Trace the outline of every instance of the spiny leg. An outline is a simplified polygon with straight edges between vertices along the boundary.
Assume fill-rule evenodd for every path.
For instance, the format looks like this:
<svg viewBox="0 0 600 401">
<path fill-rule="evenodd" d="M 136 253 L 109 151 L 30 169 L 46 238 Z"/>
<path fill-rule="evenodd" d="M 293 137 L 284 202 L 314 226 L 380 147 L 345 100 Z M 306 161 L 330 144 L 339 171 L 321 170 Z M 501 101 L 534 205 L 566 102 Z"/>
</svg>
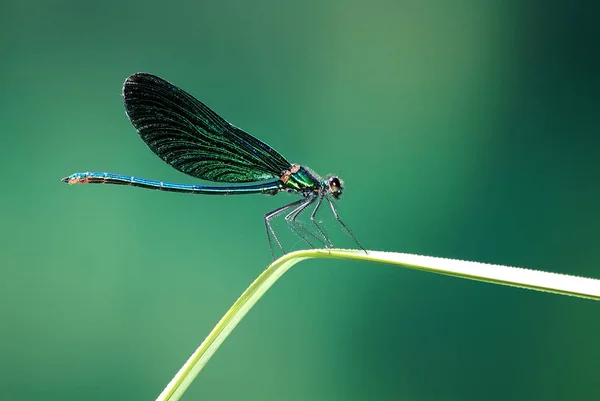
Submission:
<svg viewBox="0 0 600 401">
<path fill-rule="evenodd" d="M 325 233 L 315 220 L 315 217 L 318 210 L 322 203 L 323 197 L 323 195 L 320 195 L 317 203 L 312 213 L 311 214 L 310 219 L 324 239 L 329 245 L 329 247 L 333 248 L 333 245 L 331 241 L 327 236 Z"/>
<path fill-rule="evenodd" d="M 297 206 L 307 201 L 304 198 L 299 200 L 283 206 L 270 212 L 266 214 L 264 218 L 267 234 L 269 245 L 273 258 L 275 260 L 275 255 L 272 244 L 271 237 L 271 233 L 277 244 L 282 251 L 285 255 L 285 251 L 282 246 L 270 223 L 271 219 L 281 214 L 285 211 L 289 209 Z"/>
<path fill-rule="evenodd" d="M 330 205 L 334 215 L 339 224 L 343 227 L 346 232 L 356 243 L 366 254 L 367 252 L 365 249 L 358 241 L 347 226 L 346 226 L 340 218 L 334 205 L 327 195 L 325 195 L 325 197 Z"/>
<path fill-rule="evenodd" d="M 316 240 L 320 242 L 324 245 L 326 245 L 323 241 L 310 231 L 306 229 L 304 225 L 296 220 L 297 216 L 302 212 L 310 205 L 316 200 L 312 197 L 307 199 L 305 203 L 301 205 L 288 214 L 285 218 L 291 230 L 303 240 L 312 248 L 314 248 L 314 246 L 302 232 L 307 233 L 311 236 Z"/>
</svg>

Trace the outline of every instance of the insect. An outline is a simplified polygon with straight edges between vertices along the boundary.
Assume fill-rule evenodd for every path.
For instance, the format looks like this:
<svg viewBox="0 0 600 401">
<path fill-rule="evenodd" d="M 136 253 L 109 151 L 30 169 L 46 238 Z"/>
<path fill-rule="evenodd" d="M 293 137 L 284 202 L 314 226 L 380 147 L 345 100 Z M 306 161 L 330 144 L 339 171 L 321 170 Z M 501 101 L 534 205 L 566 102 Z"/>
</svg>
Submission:
<svg viewBox="0 0 600 401">
<path fill-rule="evenodd" d="M 347 234 L 364 250 L 353 234 L 340 218 L 331 198 L 338 199 L 343 193 L 343 183 L 337 175 L 323 179 L 307 167 L 291 163 L 268 145 L 226 121 L 193 96 L 163 79 L 149 73 L 136 73 L 126 79 L 123 88 L 123 97 L 126 114 L 144 142 L 160 158 L 179 171 L 200 179 L 229 185 L 213 186 L 172 183 L 102 172 L 75 173 L 61 180 L 69 184 L 81 184 L 98 183 L 124 185 L 164 191 L 212 195 L 263 194 L 275 195 L 281 191 L 301 195 L 300 199 L 267 213 L 264 218 L 270 250 L 274 258 L 273 239 L 284 254 L 284 249 L 271 224 L 272 219 L 283 214 L 290 229 L 310 246 L 314 247 L 311 240 L 315 240 L 327 247 L 334 246 L 314 217 L 324 200 L 329 204 L 336 220 Z M 298 215 L 313 205 L 310 219 L 316 230 L 315 234 L 297 220 Z"/>
</svg>

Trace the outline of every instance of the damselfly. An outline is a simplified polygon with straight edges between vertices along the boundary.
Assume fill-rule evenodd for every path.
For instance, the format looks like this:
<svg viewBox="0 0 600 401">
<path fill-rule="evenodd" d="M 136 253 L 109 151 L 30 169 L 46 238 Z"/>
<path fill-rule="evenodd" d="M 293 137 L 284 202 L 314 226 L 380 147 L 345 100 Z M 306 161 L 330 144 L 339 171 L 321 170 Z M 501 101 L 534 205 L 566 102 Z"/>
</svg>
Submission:
<svg viewBox="0 0 600 401">
<path fill-rule="evenodd" d="M 177 170 L 194 177 L 213 182 L 235 184 L 230 186 L 210 186 L 172 183 L 102 172 L 76 173 L 62 179 L 65 183 L 74 184 L 103 183 L 125 185 L 165 191 L 215 195 L 249 194 L 253 193 L 274 195 L 282 191 L 300 195 L 301 199 L 281 207 L 266 214 L 264 220 L 271 253 L 275 258 L 272 237 L 284 254 L 284 249 L 271 224 L 273 218 L 285 213 L 285 220 L 292 231 L 313 248 L 313 239 L 328 247 L 334 246 L 315 218 L 324 199 L 329 204 L 335 218 L 348 235 L 364 250 L 352 233 L 340 218 L 331 198 L 338 199 L 343 192 L 343 182 L 336 175 L 323 179 L 307 167 L 290 163 L 273 148 L 226 121 L 191 95 L 157 76 L 145 73 L 136 73 L 127 78 L 123 87 L 123 98 L 127 116 L 143 140 L 154 153 Z M 313 205 L 310 219 L 316 230 L 316 234 L 306 228 L 296 217 Z"/>
</svg>

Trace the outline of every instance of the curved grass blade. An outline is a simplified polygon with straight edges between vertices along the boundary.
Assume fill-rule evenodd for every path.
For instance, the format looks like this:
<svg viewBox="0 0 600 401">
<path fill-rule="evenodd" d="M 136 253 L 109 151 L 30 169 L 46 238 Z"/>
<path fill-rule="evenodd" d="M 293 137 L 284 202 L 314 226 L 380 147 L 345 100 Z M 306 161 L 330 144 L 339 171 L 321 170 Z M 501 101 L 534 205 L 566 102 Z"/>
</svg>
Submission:
<svg viewBox="0 0 600 401">
<path fill-rule="evenodd" d="M 279 278 L 296 263 L 311 258 L 330 258 L 366 261 L 399 266 L 485 282 L 584 298 L 600 301 L 600 280 L 505 266 L 401 253 L 370 251 L 337 249 L 325 250 L 318 249 L 299 251 L 287 254 L 273 262 L 244 292 L 227 312 L 202 343 L 186 362 L 159 396 L 156 401 L 178 401 L 191 383 L 230 333 L 247 313 Z"/>
</svg>

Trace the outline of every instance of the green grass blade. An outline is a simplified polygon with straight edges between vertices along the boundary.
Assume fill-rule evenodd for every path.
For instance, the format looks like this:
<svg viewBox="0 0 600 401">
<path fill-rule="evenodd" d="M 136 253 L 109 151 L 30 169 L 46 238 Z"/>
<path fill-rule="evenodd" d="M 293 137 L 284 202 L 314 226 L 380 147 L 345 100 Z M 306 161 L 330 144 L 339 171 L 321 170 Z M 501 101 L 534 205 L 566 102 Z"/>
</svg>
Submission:
<svg viewBox="0 0 600 401">
<path fill-rule="evenodd" d="M 365 261 L 393 265 L 485 282 L 596 300 L 600 300 L 600 280 L 498 265 L 400 253 L 373 251 L 364 252 L 360 250 L 331 249 L 333 250 L 305 250 L 286 254 L 271 264 L 244 292 L 227 312 L 207 337 L 181 368 L 156 400 L 163 401 L 178 401 L 188 387 L 225 339 L 245 315 L 277 280 L 294 265 L 303 260 L 313 258 L 330 258 Z"/>
</svg>

